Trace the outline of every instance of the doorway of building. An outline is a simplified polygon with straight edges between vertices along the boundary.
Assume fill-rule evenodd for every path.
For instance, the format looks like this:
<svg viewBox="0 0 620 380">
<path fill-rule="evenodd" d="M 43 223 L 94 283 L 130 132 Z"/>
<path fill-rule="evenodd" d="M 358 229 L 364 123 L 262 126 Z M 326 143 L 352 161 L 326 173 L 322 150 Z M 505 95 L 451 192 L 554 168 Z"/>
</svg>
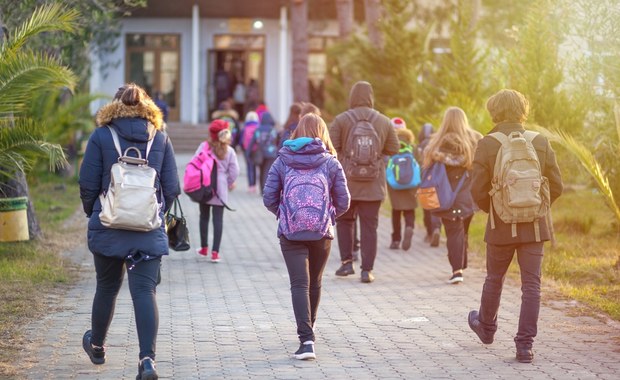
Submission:
<svg viewBox="0 0 620 380">
<path fill-rule="evenodd" d="M 144 88 L 150 96 L 154 97 L 156 92 L 160 92 L 168 106 L 168 121 L 179 121 L 179 95 L 180 55 L 179 51 L 180 45 L 180 36 L 175 34 L 126 34 L 126 61 L 125 74 L 126 82 L 133 82 Z"/>
<path fill-rule="evenodd" d="M 224 101 L 228 101 L 238 113 L 241 120 L 248 111 L 254 108 L 263 100 L 264 86 L 264 35 L 219 35 L 214 37 L 214 49 L 208 51 L 208 92 L 207 97 L 208 101 L 209 115 L 219 108 Z"/>
</svg>

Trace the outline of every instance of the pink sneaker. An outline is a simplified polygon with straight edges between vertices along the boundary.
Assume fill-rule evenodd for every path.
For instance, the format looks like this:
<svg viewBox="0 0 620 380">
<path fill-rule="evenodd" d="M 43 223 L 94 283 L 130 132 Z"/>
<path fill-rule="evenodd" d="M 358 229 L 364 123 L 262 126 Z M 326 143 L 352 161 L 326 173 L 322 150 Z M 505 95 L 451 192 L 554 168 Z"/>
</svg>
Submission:
<svg viewBox="0 0 620 380">
<path fill-rule="evenodd" d="M 208 256 L 208 247 L 203 247 L 201 248 L 196 250 L 196 252 L 199 256 L 206 257 Z"/>
<path fill-rule="evenodd" d="M 251 193 L 256 193 L 256 186 L 249 186 L 248 188 L 248 192 Z"/>
<path fill-rule="evenodd" d="M 216 251 L 212 251 L 211 261 L 215 263 L 219 262 L 220 261 L 220 257 L 218 252 Z"/>
</svg>

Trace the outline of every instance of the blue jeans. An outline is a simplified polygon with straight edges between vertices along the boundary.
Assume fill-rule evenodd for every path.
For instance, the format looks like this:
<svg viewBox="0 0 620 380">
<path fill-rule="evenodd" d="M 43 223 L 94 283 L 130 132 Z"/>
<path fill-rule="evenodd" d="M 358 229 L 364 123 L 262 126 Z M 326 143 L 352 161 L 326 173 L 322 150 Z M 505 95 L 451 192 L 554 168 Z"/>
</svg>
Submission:
<svg viewBox="0 0 620 380">
<path fill-rule="evenodd" d="M 281 250 L 289 273 L 292 301 L 297 327 L 297 331 L 300 342 L 315 341 L 313 329 L 316 318 L 321 295 L 322 275 L 331 250 L 331 240 L 326 238 L 316 241 L 290 241 L 281 235 L 280 240 Z"/>
<path fill-rule="evenodd" d="M 543 242 L 512 245 L 495 245 L 487 244 L 487 274 L 483 288 L 479 313 L 479 319 L 487 331 L 494 333 L 497 329 L 497 317 L 503 285 L 506 273 L 516 250 L 521 275 L 522 298 L 517 335 L 514 339 L 517 346 L 530 347 L 537 332 L 537 323 L 539 314 L 541 293 L 541 270 L 543 255 Z"/>
<path fill-rule="evenodd" d="M 161 257 L 149 261 L 144 260 L 137 262 L 131 270 L 127 270 L 128 274 L 129 288 L 133 303 L 140 352 L 139 359 L 149 356 L 155 360 L 156 341 L 159 319 L 156 298 L 156 287 L 161 261 Z M 94 263 L 96 272 L 97 286 L 92 308 L 92 334 L 91 343 L 98 346 L 103 346 L 114 314 L 116 299 L 122 285 L 127 264 L 131 267 L 131 262 L 116 258 L 112 258 L 94 254 Z"/>
</svg>

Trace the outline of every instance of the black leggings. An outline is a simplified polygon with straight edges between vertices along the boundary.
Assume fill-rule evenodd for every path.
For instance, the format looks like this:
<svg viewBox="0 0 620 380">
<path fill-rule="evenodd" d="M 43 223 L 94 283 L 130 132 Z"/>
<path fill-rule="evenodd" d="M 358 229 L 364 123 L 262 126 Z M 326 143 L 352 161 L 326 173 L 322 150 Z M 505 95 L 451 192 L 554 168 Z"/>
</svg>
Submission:
<svg viewBox="0 0 620 380">
<path fill-rule="evenodd" d="M 297 331 L 300 342 L 315 341 L 313 329 L 321 296 L 322 275 L 331 249 L 331 240 L 326 238 L 316 241 L 291 241 L 282 236 L 280 242 L 282 252 L 289 274 L 293 307 L 297 326 Z"/>
<path fill-rule="evenodd" d="M 210 211 L 213 207 L 213 240 L 212 251 L 220 252 L 219 251 L 223 230 L 223 220 L 224 206 L 219 206 L 200 203 L 200 216 L 199 223 L 201 247 L 208 247 L 208 229 L 210 218 Z"/>
<path fill-rule="evenodd" d="M 156 297 L 156 289 L 161 260 L 159 257 L 148 261 L 144 260 L 137 262 L 128 273 L 129 288 L 133 304 L 140 350 L 139 359 L 146 357 L 155 358 L 156 340 L 159 321 Z M 122 259 L 112 258 L 94 254 L 94 263 L 96 272 L 97 286 L 92 308 L 92 334 L 91 343 L 97 346 L 103 346 L 114 314 L 116 299 L 122 285 L 125 272 L 126 261 Z M 131 267 L 130 262 L 126 263 Z"/>
</svg>

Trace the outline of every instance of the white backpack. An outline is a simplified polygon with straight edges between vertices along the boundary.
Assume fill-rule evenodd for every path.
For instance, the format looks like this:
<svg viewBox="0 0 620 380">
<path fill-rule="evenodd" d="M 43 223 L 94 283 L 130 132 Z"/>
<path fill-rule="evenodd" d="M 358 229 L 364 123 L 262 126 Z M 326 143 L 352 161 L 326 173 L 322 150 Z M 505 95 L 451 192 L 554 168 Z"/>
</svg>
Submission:
<svg viewBox="0 0 620 380">
<path fill-rule="evenodd" d="M 129 147 L 122 154 L 118 136 L 115 130 L 108 126 L 111 132 L 115 147 L 119 155 L 118 162 L 112 165 L 110 173 L 110 183 L 107 191 L 99 196 L 102 208 L 99 217 L 102 225 L 109 228 L 145 232 L 160 228 L 162 221 L 159 214 L 161 207 L 157 200 L 155 184 L 157 173 L 155 169 L 148 166 L 148 157 L 154 138 L 148 141 L 146 151 L 146 158 L 142 158 L 140 150 L 135 147 Z M 132 157 L 127 154 L 132 150 L 136 152 L 138 157 Z"/>
<path fill-rule="evenodd" d="M 521 133 L 515 130 L 507 136 L 500 132 L 488 134 L 502 144 L 497 154 L 495 163 L 491 190 L 489 194 L 491 198 L 490 222 L 491 228 L 495 230 L 495 222 L 493 214 L 493 209 L 502 222 L 512 224 L 512 238 L 517 237 L 516 223 L 534 222 L 536 241 L 540 241 L 540 230 L 539 221 L 547 216 L 550 206 L 550 196 L 548 179 L 542 175 L 539 159 L 535 149 L 532 144 L 532 140 L 537 136 L 538 132 L 528 131 Z"/>
</svg>

